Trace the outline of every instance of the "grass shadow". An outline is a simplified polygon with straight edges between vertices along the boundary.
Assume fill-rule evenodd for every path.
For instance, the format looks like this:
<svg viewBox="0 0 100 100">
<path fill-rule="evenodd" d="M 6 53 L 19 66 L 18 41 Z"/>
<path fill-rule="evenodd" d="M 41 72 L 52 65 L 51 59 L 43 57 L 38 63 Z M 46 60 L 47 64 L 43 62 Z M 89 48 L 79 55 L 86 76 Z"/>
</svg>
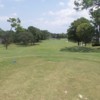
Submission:
<svg viewBox="0 0 100 100">
<path fill-rule="evenodd" d="M 40 45 L 39 43 L 30 44 L 26 45 L 16 43 L 17 46 L 20 47 L 30 47 Z"/>
<path fill-rule="evenodd" d="M 73 46 L 75 47 L 66 47 L 61 49 L 60 51 L 65 52 L 82 52 L 86 53 L 91 52 L 96 52 L 100 53 L 100 48 L 97 48 L 85 47 Z"/>
</svg>

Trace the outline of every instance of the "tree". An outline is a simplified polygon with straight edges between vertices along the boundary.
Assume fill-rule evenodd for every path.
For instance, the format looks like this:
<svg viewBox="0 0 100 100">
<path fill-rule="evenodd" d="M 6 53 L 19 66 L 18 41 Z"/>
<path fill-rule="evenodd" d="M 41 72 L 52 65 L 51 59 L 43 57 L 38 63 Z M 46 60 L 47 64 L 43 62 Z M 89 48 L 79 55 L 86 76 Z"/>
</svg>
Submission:
<svg viewBox="0 0 100 100">
<path fill-rule="evenodd" d="M 94 24 L 95 28 L 94 40 L 93 41 L 94 43 L 92 44 L 96 45 L 100 45 L 100 8 L 94 11 L 89 12 L 91 13 L 92 23 Z"/>
<path fill-rule="evenodd" d="M 32 33 L 33 34 L 33 38 L 32 42 L 34 43 L 39 41 L 39 32 L 40 32 L 38 28 L 31 26 L 29 26 L 28 29 L 28 31 Z"/>
<path fill-rule="evenodd" d="M 14 39 L 14 43 L 19 43 L 18 37 L 19 39 L 18 35 L 19 37 L 19 33 L 24 32 L 27 30 L 23 28 L 20 24 L 21 24 L 21 20 L 18 18 L 10 18 L 6 21 L 11 23 L 11 27 L 10 31 L 12 31 L 13 27 L 15 30 Z"/>
<path fill-rule="evenodd" d="M 76 10 L 88 9 L 89 8 L 93 9 L 95 7 L 98 9 L 100 6 L 100 0 L 75 0 L 74 3 L 76 6 Z"/>
<path fill-rule="evenodd" d="M 5 31 L 0 28 L 0 38 L 4 32 Z"/>
<path fill-rule="evenodd" d="M 90 13 L 95 24 L 94 25 L 96 30 L 95 31 L 96 37 L 95 35 L 96 40 L 96 44 L 99 45 L 100 45 L 100 0 L 75 0 L 74 5 L 75 3 L 76 8 L 74 9 L 79 10 L 88 9 L 89 8 Z"/>
<path fill-rule="evenodd" d="M 87 23 L 83 23 L 79 25 L 76 30 L 77 33 L 76 33 L 78 37 L 81 41 L 83 43 L 85 43 L 85 47 L 87 43 L 91 42 L 93 36 L 94 30 L 93 26 L 91 24 Z"/>
<path fill-rule="evenodd" d="M 41 40 L 45 40 L 49 38 L 50 36 L 50 32 L 49 32 L 46 30 L 41 30 L 41 35 L 40 33 L 41 37 L 40 35 Z"/>
<path fill-rule="evenodd" d="M 33 35 L 33 43 L 39 42 L 40 40 L 44 40 L 49 38 L 50 32 L 49 32 L 46 30 L 41 30 L 35 27 L 31 26 L 29 26 L 28 29 L 28 31 L 32 33 Z"/>
<path fill-rule="evenodd" d="M 0 43 L 5 44 L 3 45 L 7 48 L 5 49 L 8 49 L 9 44 L 13 42 L 14 38 L 14 32 L 12 31 L 5 31 L 1 29 L 0 30 Z"/>
<path fill-rule="evenodd" d="M 10 29 L 11 31 L 13 27 L 14 28 L 17 29 L 15 28 L 20 27 L 21 20 L 18 18 L 10 18 L 6 21 L 11 23 L 11 29 Z"/>
<path fill-rule="evenodd" d="M 78 43 L 79 46 L 81 41 L 80 39 L 77 35 L 77 28 L 80 24 L 85 23 L 89 23 L 90 25 L 90 21 L 83 17 L 82 17 L 78 19 L 73 22 L 72 22 L 70 27 L 67 31 L 68 39 L 70 40 Z"/>
<path fill-rule="evenodd" d="M 16 28 L 16 31 L 14 35 L 14 43 L 19 43 L 19 37 L 20 35 L 18 34 L 25 32 L 27 32 L 27 29 L 26 29 L 21 26 L 20 26 Z"/>
<path fill-rule="evenodd" d="M 9 45 L 13 40 L 13 31 L 4 31 L 1 37 L 2 37 L 2 42 L 6 48 L 7 51 Z"/>
<path fill-rule="evenodd" d="M 52 38 L 59 39 L 67 38 L 67 34 L 61 33 L 52 33 L 51 36 Z"/>
<path fill-rule="evenodd" d="M 2 40 L 2 36 L 4 32 L 5 31 L 0 28 L 0 43 L 2 43 L 3 39 Z"/>
<path fill-rule="evenodd" d="M 27 44 L 32 43 L 33 35 L 32 33 L 24 31 L 25 32 L 22 32 L 18 33 L 18 42 L 23 45 L 29 45 Z"/>
</svg>

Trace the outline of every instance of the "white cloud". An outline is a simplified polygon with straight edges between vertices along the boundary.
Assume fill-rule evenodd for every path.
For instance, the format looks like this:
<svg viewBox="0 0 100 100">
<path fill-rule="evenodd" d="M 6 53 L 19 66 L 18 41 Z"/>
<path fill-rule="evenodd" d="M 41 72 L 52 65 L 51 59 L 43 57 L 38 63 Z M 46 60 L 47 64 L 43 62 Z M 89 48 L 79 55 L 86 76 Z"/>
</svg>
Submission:
<svg viewBox="0 0 100 100">
<path fill-rule="evenodd" d="M 76 19 L 81 17 L 85 17 L 89 19 L 89 15 L 87 11 L 85 10 L 78 12 L 73 9 L 73 6 L 72 8 L 68 7 L 70 8 L 65 8 L 55 12 L 53 11 L 49 11 L 48 14 L 50 16 L 54 19 L 50 20 L 49 24 L 53 25 L 54 26 L 60 26 L 69 24 L 69 26 L 71 22 Z M 46 14 L 46 16 L 47 16 L 47 15 Z M 49 21 L 49 20 L 48 19 L 48 21 Z"/>
<path fill-rule="evenodd" d="M 53 28 L 62 27 L 63 29 L 63 27 L 67 30 L 68 27 L 66 26 L 70 26 L 71 22 L 72 22 L 78 18 L 83 17 L 87 18 L 88 20 L 90 18 L 89 15 L 88 11 L 84 10 L 79 12 L 75 11 L 74 6 L 74 0 L 70 0 L 66 7 L 66 8 L 61 9 L 57 11 L 50 11 L 47 13 L 45 13 L 45 16 L 48 16 L 53 19 L 47 19 L 47 18 L 41 21 L 42 25 L 45 24 L 45 26 L 50 26 L 51 27 L 52 25 Z"/>
<path fill-rule="evenodd" d="M 0 16 L 0 22 L 3 22 L 5 21 L 10 17 L 6 16 Z"/>
<path fill-rule="evenodd" d="M 70 11 L 67 9 L 60 9 L 62 10 L 55 12 L 51 11 L 50 10 L 49 15 L 53 16 L 53 20 L 49 22 L 51 23 L 48 24 L 52 24 L 54 26 L 60 26 L 64 25 L 68 23 L 70 23 L 70 21 L 73 20 L 73 17 L 71 17 L 73 13 L 74 15 L 74 11 Z"/>
<path fill-rule="evenodd" d="M 63 9 L 62 7 L 60 10 L 55 11 L 51 10 L 47 12 L 44 12 L 42 15 L 42 17 L 32 20 L 25 21 L 24 20 L 23 25 L 27 24 L 28 27 L 31 22 L 31 25 L 38 27 L 42 29 L 48 29 L 49 31 L 56 32 L 66 32 L 67 28 L 70 26 L 71 22 L 72 22 L 78 18 L 83 17 L 85 17 L 89 19 L 89 16 L 88 11 L 84 10 L 79 12 L 75 11 L 74 6 L 74 0 L 69 0 L 69 2 L 66 6 L 65 8 L 65 5 Z M 62 2 L 62 4 L 60 5 L 66 4 Z"/>
<path fill-rule="evenodd" d="M 0 16 L 0 22 L 4 22 L 8 20 L 7 19 L 14 17 L 17 17 L 17 13 L 13 13 L 7 16 Z"/>
</svg>

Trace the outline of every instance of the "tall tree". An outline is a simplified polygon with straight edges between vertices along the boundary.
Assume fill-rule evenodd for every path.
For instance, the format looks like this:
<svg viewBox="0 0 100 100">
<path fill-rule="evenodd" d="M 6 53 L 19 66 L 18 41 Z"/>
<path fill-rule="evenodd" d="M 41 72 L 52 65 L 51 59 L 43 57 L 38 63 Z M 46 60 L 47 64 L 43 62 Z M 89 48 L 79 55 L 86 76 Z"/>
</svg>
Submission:
<svg viewBox="0 0 100 100">
<path fill-rule="evenodd" d="M 19 41 L 17 42 L 23 45 L 29 45 L 27 44 L 32 43 L 33 35 L 32 33 L 26 31 L 22 32 L 18 33 L 17 39 Z"/>
<path fill-rule="evenodd" d="M 83 43 L 85 43 L 85 47 L 87 43 L 91 42 L 92 36 L 93 38 L 94 29 L 92 25 L 88 23 L 83 23 L 79 25 L 78 26 L 76 32 L 76 33 L 78 37 L 81 41 Z"/>
<path fill-rule="evenodd" d="M 0 28 L 0 43 L 2 43 L 3 39 L 2 40 L 2 36 L 4 32 L 5 31 Z"/>
<path fill-rule="evenodd" d="M 77 35 L 77 27 L 83 23 L 89 23 L 90 25 L 90 21 L 87 19 L 83 17 L 81 18 L 80 18 L 71 23 L 71 25 L 69 29 L 67 31 L 68 39 L 72 41 L 79 43 L 78 44 L 78 46 L 81 41 L 79 37 Z"/>
<path fill-rule="evenodd" d="M 50 36 L 50 32 L 49 32 L 46 30 L 41 30 L 41 35 L 40 36 L 41 40 L 45 40 L 49 38 Z"/>
<path fill-rule="evenodd" d="M 90 10 L 92 11 L 90 12 L 92 17 L 91 16 L 92 20 L 93 25 L 94 23 L 95 28 L 94 41 L 92 42 L 95 42 L 95 45 L 100 45 L 100 8 L 94 11 Z"/>
<path fill-rule="evenodd" d="M 76 7 L 75 9 L 78 10 L 88 9 L 89 8 L 90 13 L 94 22 L 95 30 L 96 38 L 95 36 L 96 40 L 96 44 L 99 45 L 100 45 L 100 0 L 75 0 L 74 3 Z"/>
<path fill-rule="evenodd" d="M 10 18 L 6 21 L 9 22 L 11 25 L 11 29 L 10 30 L 11 32 L 13 28 L 15 31 L 16 31 L 13 37 L 14 37 L 14 41 L 15 43 L 19 42 L 18 39 L 18 35 L 19 37 L 18 33 L 26 31 L 25 30 L 21 25 L 21 20 L 18 18 Z"/>
<path fill-rule="evenodd" d="M 6 48 L 7 51 L 9 45 L 13 40 L 13 31 L 4 31 L 2 35 L 2 42 Z"/>
<path fill-rule="evenodd" d="M 47 38 L 48 31 L 43 31 L 35 27 L 31 26 L 29 26 L 28 29 L 28 31 L 32 33 L 33 35 L 33 43 L 38 42 L 41 40 L 43 40 Z"/>
<path fill-rule="evenodd" d="M 37 32 L 39 32 L 37 28 L 32 26 L 29 26 L 28 29 L 28 31 L 32 33 L 33 35 L 33 40 L 32 41 L 33 43 L 38 42 L 39 37 L 39 33 Z"/>
<path fill-rule="evenodd" d="M 91 7 L 92 10 L 95 6 L 97 9 L 100 7 L 100 0 L 75 0 L 74 3 L 76 6 L 76 10 L 78 10 L 87 9 Z"/>
<path fill-rule="evenodd" d="M 18 18 L 10 18 L 6 21 L 11 23 L 11 29 L 10 29 L 11 31 L 13 27 L 14 28 L 17 29 L 15 28 L 20 27 L 21 20 Z"/>
</svg>

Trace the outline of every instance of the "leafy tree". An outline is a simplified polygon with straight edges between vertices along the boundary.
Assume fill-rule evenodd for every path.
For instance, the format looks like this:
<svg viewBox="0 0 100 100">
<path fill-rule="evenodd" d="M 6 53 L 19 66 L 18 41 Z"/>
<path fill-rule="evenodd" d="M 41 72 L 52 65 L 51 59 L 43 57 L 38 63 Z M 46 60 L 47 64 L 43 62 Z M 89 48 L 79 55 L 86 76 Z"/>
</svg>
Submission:
<svg viewBox="0 0 100 100">
<path fill-rule="evenodd" d="M 90 21 L 83 17 L 81 18 L 80 18 L 71 23 L 71 25 L 69 29 L 67 31 L 68 39 L 70 40 L 78 43 L 78 46 L 80 44 L 81 40 L 77 35 L 77 28 L 80 24 L 85 23 L 89 23 L 90 25 Z"/>
<path fill-rule="evenodd" d="M 17 26 L 16 30 L 15 28 L 16 32 L 17 33 L 27 31 L 27 29 L 26 29 L 21 26 Z"/>
<path fill-rule="evenodd" d="M 23 45 L 29 45 L 27 44 L 32 43 L 33 35 L 32 33 L 24 31 L 25 32 L 22 32 L 18 33 L 18 37 L 17 35 L 18 39 L 18 43 L 19 43 Z"/>
<path fill-rule="evenodd" d="M 4 32 L 5 31 L 0 28 L 0 43 L 2 43 L 3 39 L 2 40 L 2 36 Z"/>
<path fill-rule="evenodd" d="M 95 28 L 94 41 L 93 42 L 95 42 L 95 46 L 96 45 L 100 45 L 100 39 L 99 41 L 100 35 L 100 8 L 94 11 L 92 11 L 90 12 L 92 17 L 92 23 L 94 24 Z M 94 44 L 94 43 L 93 43 L 93 44 Z"/>
<path fill-rule="evenodd" d="M 21 20 L 18 18 L 10 18 L 6 21 L 9 22 L 11 25 L 11 29 L 10 30 L 12 34 L 12 28 L 13 30 L 14 28 L 16 32 L 13 32 L 14 33 L 12 37 L 13 37 L 13 41 L 14 43 L 19 42 L 17 41 L 18 39 L 17 35 L 18 37 L 17 33 L 21 32 L 25 31 L 24 30 L 20 24 L 21 24 Z"/>
<path fill-rule="evenodd" d="M 78 33 L 76 33 L 78 37 L 81 41 L 83 43 L 85 43 L 85 47 L 87 43 L 91 42 L 93 36 L 94 30 L 93 26 L 91 24 L 87 23 L 83 23 L 78 26 L 76 32 Z"/>
<path fill-rule="evenodd" d="M 40 35 L 41 39 L 41 40 L 45 40 L 49 38 L 50 36 L 50 32 L 49 32 L 46 30 L 41 30 L 41 37 Z"/>
<path fill-rule="evenodd" d="M 100 45 L 100 0 L 75 0 L 74 4 L 76 5 L 76 8 L 74 9 L 79 10 L 88 9 L 89 8 L 90 13 L 94 22 L 95 30 L 96 28 L 95 32 L 96 44 L 99 45 Z"/>
<path fill-rule="evenodd" d="M 13 39 L 13 31 L 4 31 L 1 37 L 2 37 L 2 42 L 6 48 L 6 50 L 7 50 L 10 43 L 12 43 Z"/>
<path fill-rule="evenodd" d="M 81 10 L 79 9 L 83 10 L 81 9 L 86 9 L 91 7 L 92 10 L 94 7 L 99 8 L 100 6 L 100 0 L 75 0 L 74 3 L 76 6 L 76 10 Z"/>
<path fill-rule="evenodd" d="M 0 38 L 4 32 L 5 31 L 0 28 Z"/>
<path fill-rule="evenodd" d="M 76 34 L 76 28 L 78 28 L 72 25 L 67 31 L 67 35 L 69 40 L 75 42 L 79 43 L 78 44 L 79 47 L 79 44 L 80 40 Z"/>
<path fill-rule="evenodd" d="M 35 28 L 37 27 L 29 26 L 28 29 L 28 31 L 32 33 L 33 34 L 33 38 L 32 42 L 34 43 L 39 41 L 39 31 L 40 33 L 39 29 Z"/>
<path fill-rule="evenodd" d="M 1 29 L 0 30 L 0 43 L 5 44 L 3 45 L 7 48 L 5 49 L 8 49 L 9 44 L 13 42 L 14 36 L 14 32 L 12 31 L 5 31 Z"/>
<path fill-rule="evenodd" d="M 6 21 L 11 23 L 11 29 L 10 29 L 11 31 L 13 27 L 14 28 L 17 29 L 15 28 L 20 27 L 21 20 L 18 18 L 10 18 Z"/>
<path fill-rule="evenodd" d="M 28 31 L 32 33 L 33 35 L 33 43 L 38 42 L 41 40 L 44 40 L 49 38 L 50 32 L 49 32 L 46 30 L 41 30 L 35 27 L 31 26 L 29 26 L 28 29 Z"/>
<path fill-rule="evenodd" d="M 20 33 L 26 32 L 28 31 L 21 26 L 20 26 L 16 28 L 16 31 L 14 35 L 14 43 L 19 43 L 19 38 L 20 34 L 19 36 Z"/>
</svg>

